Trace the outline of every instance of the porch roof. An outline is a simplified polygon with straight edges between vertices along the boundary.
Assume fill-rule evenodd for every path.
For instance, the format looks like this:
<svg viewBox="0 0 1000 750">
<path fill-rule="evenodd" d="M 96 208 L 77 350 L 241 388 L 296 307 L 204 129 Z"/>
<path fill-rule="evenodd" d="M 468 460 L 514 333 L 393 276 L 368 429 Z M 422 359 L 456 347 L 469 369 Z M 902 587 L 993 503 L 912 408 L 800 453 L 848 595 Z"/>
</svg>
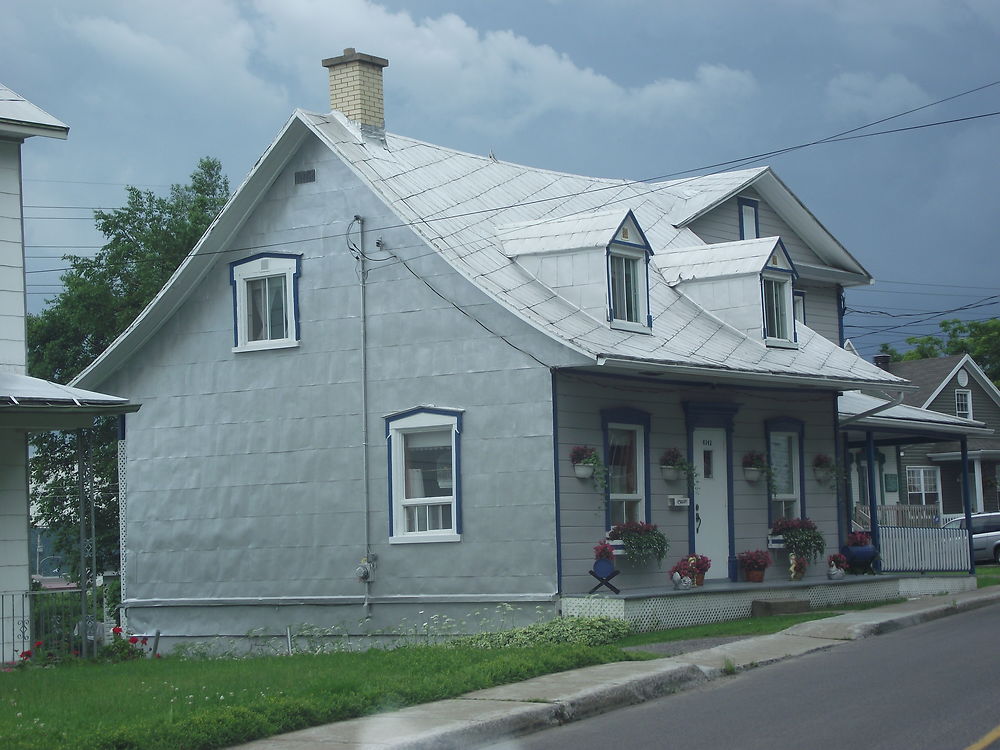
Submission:
<svg viewBox="0 0 1000 750">
<path fill-rule="evenodd" d="M 875 434 L 876 440 L 882 442 L 917 442 L 928 439 L 945 439 L 954 440 L 964 436 L 989 436 L 994 432 L 981 421 L 958 417 L 918 407 L 901 404 L 892 405 L 891 401 L 857 391 L 841 393 L 838 400 L 838 411 L 842 431 L 858 436 L 871 432 Z"/>
</svg>

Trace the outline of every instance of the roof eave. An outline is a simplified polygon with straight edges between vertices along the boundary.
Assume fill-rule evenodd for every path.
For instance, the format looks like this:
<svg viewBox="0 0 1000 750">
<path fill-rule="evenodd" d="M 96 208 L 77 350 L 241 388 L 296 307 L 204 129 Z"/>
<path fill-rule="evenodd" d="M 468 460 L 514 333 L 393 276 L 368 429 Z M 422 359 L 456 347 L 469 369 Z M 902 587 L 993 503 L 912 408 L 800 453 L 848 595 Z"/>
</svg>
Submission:
<svg viewBox="0 0 1000 750">
<path fill-rule="evenodd" d="M 715 380 L 727 382 L 732 381 L 761 383 L 773 387 L 791 386 L 816 388 L 826 390 L 854 390 L 878 388 L 889 390 L 909 391 L 916 388 L 903 381 L 898 382 L 875 381 L 817 375 L 786 374 L 777 372 L 761 372 L 659 362 L 646 359 L 633 359 L 617 355 L 599 354 L 597 358 L 597 365 L 607 367 L 619 367 L 630 370 L 653 371 L 661 371 L 665 375 L 703 378 L 710 377 Z"/>
</svg>

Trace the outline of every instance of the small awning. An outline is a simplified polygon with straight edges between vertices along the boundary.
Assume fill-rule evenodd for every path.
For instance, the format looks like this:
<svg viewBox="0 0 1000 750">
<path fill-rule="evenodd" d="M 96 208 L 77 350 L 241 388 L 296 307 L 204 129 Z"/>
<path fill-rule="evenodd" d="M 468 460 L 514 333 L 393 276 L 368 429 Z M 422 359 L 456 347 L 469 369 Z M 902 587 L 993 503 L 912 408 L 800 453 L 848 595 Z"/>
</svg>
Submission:
<svg viewBox="0 0 1000 750">
<path fill-rule="evenodd" d="M 128 399 L 59 384 L 33 377 L 7 372 L 0 372 L 0 428 L 39 431 L 76 428 L 89 426 L 95 417 L 123 414 L 137 411 L 140 405 L 131 403 Z"/>
<path fill-rule="evenodd" d="M 878 443 L 910 443 L 931 440 L 954 440 L 965 437 L 993 435 L 993 430 L 987 427 L 984 422 L 959 417 L 913 406 L 898 404 L 889 406 L 893 402 L 857 391 L 841 393 L 838 400 L 838 414 L 842 422 L 881 406 L 888 406 L 883 410 L 879 411 L 842 426 L 841 430 L 861 440 L 867 432 L 873 432 Z"/>
</svg>

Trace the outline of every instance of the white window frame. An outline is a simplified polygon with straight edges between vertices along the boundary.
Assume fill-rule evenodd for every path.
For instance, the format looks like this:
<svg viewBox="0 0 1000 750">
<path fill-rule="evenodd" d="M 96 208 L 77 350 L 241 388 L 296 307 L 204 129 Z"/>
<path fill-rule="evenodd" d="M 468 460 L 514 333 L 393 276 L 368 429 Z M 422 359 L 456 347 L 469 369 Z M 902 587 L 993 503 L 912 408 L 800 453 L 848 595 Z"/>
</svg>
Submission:
<svg viewBox="0 0 1000 750">
<path fill-rule="evenodd" d="M 766 345 L 780 347 L 795 347 L 795 320 L 791 274 L 783 271 L 765 270 L 761 275 L 761 292 L 764 341 Z M 776 302 L 778 306 L 773 313 L 780 328 L 777 332 L 770 330 L 769 322 L 773 316 L 771 312 Z M 772 289 L 777 289 L 777 296 L 770 293 Z M 780 295 L 780 299 L 775 298 Z"/>
<path fill-rule="evenodd" d="M 646 485 L 645 468 L 645 429 L 643 425 L 630 423 L 611 422 L 607 424 L 609 455 L 606 456 L 606 463 L 609 472 L 608 483 L 609 512 L 611 525 L 633 521 L 643 522 L 648 520 L 645 516 L 645 489 Z M 614 493 L 611 474 L 613 469 L 610 458 L 611 444 L 610 434 L 614 429 L 633 433 L 635 437 L 635 484 L 637 493 Z M 630 506 L 633 512 L 631 519 L 629 512 Z M 620 508 L 621 513 L 615 512 Z"/>
<path fill-rule="evenodd" d="M 461 520 L 460 509 L 461 489 L 460 440 L 462 412 L 458 410 L 448 410 L 436 408 L 420 408 L 386 417 L 390 505 L 390 543 L 461 542 Z M 409 434 L 450 430 L 452 458 L 451 473 L 451 495 L 420 498 L 405 498 L 405 436 Z M 433 505 L 450 505 L 451 529 L 433 529 L 422 531 L 410 531 L 406 529 L 407 508 L 429 507 Z"/>
<path fill-rule="evenodd" d="M 233 290 L 234 320 L 234 342 L 233 351 L 238 352 L 285 348 L 298 346 L 300 337 L 298 315 L 297 280 L 300 273 L 301 255 L 274 254 L 266 253 L 230 263 L 230 279 Z M 284 307 L 285 337 L 250 340 L 248 328 L 248 288 L 251 282 L 262 279 L 275 279 L 284 285 Z"/>
<path fill-rule="evenodd" d="M 956 416 L 969 419 L 973 419 L 972 398 L 972 391 L 969 389 L 955 389 L 955 412 Z M 964 397 L 966 409 L 962 410 L 960 405 L 961 397 Z"/>
<path fill-rule="evenodd" d="M 799 290 L 792 289 L 793 298 L 793 315 L 795 322 L 806 324 L 806 292 Z"/>
<path fill-rule="evenodd" d="M 737 197 L 739 233 L 741 240 L 756 239 L 760 237 L 759 216 L 759 201 L 753 199 L 742 197 Z"/>
<path fill-rule="evenodd" d="M 768 432 L 768 462 L 772 472 L 771 485 L 772 520 L 783 517 L 793 518 L 798 516 L 801 505 L 802 492 L 800 470 L 800 456 L 802 435 L 796 431 L 775 429 Z M 790 447 L 787 463 L 790 472 L 791 486 L 790 490 L 785 492 L 779 491 L 779 482 L 782 478 L 778 476 L 776 468 L 780 463 L 776 455 L 778 446 L 783 452 L 785 444 Z"/>
<path fill-rule="evenodd" d="M 633 249 L 615 245 L 609 247 L 607 264 L 609 317 L 612 328 L 645 333 L 650 333 L 648 301 L 648 257 L 644 249 Z M 616 266 L 620 266 L 623 273 L 629 267 L 634 268 L 634 282 L 631 291 L 626 286 L 626 274 L 616 274 Z M 628 307 L 632 308 L 633 315 L 629 317 Z"/>
<path fill-rule="evenodd" d="M 927 494 L 932 493 L 937 495 L 937 499 L 930 504 L 937 508 L 941 508 L 942 496 L 941 479 L 939 466 L 906 466 L 906 491 L 908 504 L 914 505 L 911 499 L 911 495 L 919 495 L 921 500 L 920 505 L 928 505 L 926 498 Z M 936 489 L 927 490 L 926 476 L 932 476 Z M 916 482 L 910 479 L 915 476 Z M 910 489 L 916 486 L 916 490 Z"/>
</svg>

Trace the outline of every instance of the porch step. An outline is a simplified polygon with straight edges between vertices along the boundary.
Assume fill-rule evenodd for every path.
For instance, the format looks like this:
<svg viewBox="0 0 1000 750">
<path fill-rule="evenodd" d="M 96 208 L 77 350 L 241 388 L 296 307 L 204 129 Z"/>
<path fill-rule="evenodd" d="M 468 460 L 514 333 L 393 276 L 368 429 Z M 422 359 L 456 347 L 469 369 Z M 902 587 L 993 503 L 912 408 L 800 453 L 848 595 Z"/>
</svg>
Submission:
<svg viewBox="0 0 1000 750">
<path fill-rule="evenodd" d="M 790 599 L 755 600 L 751 603 L 751 613 L 752 617 L 760 617 L 779 614 L 788 614 L 806 612 L 810 610 L 810 602 L 806 599 Z"/>
</svg>

